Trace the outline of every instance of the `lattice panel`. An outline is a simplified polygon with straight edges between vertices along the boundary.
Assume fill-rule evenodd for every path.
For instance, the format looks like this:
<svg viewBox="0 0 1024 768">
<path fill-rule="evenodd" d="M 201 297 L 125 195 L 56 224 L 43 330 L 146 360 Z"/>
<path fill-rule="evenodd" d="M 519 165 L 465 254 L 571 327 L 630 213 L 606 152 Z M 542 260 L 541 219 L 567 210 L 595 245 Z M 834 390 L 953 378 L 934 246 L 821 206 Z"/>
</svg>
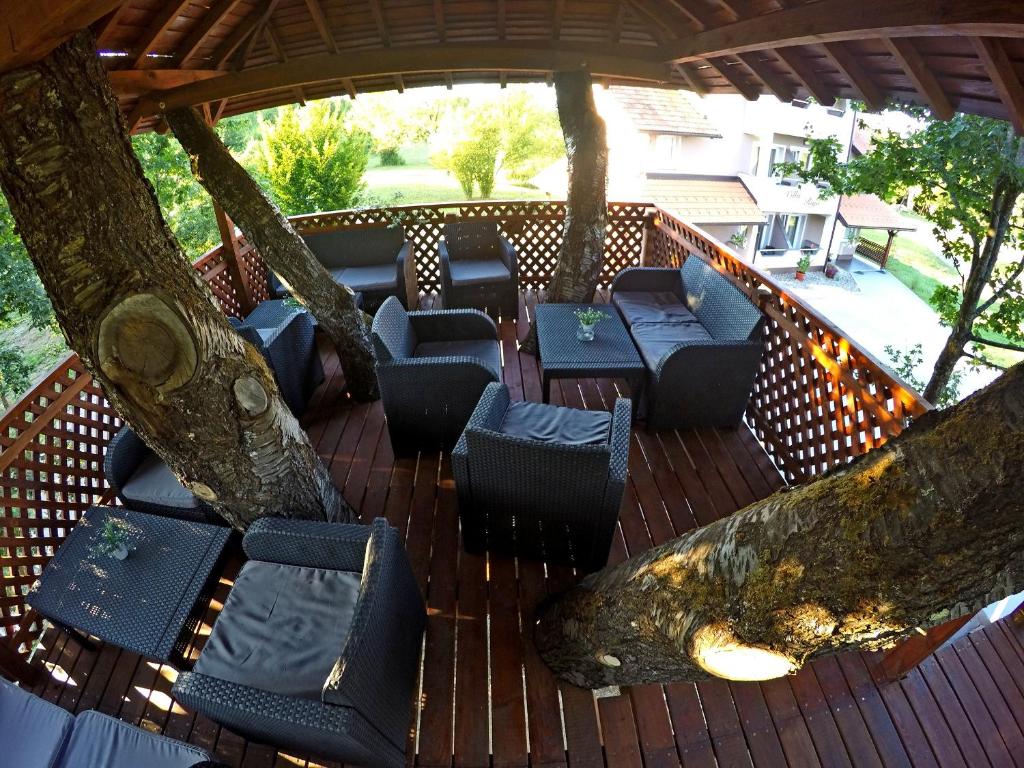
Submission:
<svg viewBox="0 0 1024 768">
<path fill-rule="evenodd" d="M 101 500 L 107 491 L 102 468 L 105 446 L 122 423 L 74 354 L 70 356 L 0 419 L 0 546 L 0 637 L 11 639 L 20 628 L 25 614 L 24 595 L 85 509 Z"/>
<path fill-rule="evenodd" d="M 896 436 L 910 420 L 932 407 L 907 385 L 894 377 L 872 356 L 854 347 L 834 326 L 782 290 L 770 277 L 748 264 L 705 233 L 659 210 L 647 243 L 649 265 L 678 268 L 687 257 L 697 254 L 726 274 L 760 306 L 767 316 L 764 334 L 765 351 L 746 414 L 746 420 L 789 481 L 799 481 L 847 461 Z"/>
<path fill-rule="evenodd" d="M 231 276 L 229 265 L 226 258 L 227 253 L 223 246 L 217 246 L 199 259 L 193 265 L 210 288 L 226 315 L 244 318 L 250 308 L 248 301 L 240 292 Z"/>
</svg>

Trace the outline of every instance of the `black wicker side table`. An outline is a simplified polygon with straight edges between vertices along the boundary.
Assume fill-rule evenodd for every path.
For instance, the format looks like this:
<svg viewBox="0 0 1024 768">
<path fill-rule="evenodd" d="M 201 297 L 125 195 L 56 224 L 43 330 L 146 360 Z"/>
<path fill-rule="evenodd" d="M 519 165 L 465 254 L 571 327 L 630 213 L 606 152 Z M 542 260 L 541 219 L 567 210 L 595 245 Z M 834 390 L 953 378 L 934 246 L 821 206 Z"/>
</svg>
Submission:
<svg viewBox="0 0 1024 768">
<path fill-rule="evenodd" d="M 152 659 L 181 664 L 191 631 L 198 625 L 202 597 L 206 596 L 232 529 L 221 526 L 148 514 L 122 508 L 92 507 L 86 512 L 47 565 L 27 597 L 28 604 L 53 623 L 76 634 L 89 635 Z M 108 515 L 121 523 L 127 532 L 131 551 L 124 561 L 90 552 Z"/>
<path fill-rule="evenodd" d="M 635 418 L 646 377 L 646 367 L 616 309 L 609 304 L 539 304 L 534 311 L 543 388 L 543 403 L 549 403 L 551 380 L 565 378 L 625 378 L 630 384 Z M 608 316 L 597 324 L 594 339 L 590 341 L 580 341 L 576 334 L 579 322 L 574 313 L 587 307 L 603 311 Z"/>
</svg>

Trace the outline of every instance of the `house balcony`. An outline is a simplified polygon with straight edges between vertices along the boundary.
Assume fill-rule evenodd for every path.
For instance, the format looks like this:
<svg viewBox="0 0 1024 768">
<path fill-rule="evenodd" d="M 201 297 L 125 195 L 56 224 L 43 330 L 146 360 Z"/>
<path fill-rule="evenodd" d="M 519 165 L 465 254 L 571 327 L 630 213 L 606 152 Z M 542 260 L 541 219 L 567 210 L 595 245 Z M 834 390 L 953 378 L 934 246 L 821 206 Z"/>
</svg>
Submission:
<svg viewBox="0 0 1024 768">
<path fill-rule="evenodd" d="M 302 422 L 332 477 L 364 521 L 383 516 L 402 533 L 428 613 L 415 712 L 409 730 L 408 763 L 417 766 L 936 765 L 975 765 L 1023 754 L 1024 629 L 1011 622 L 993 624 L 943 649 L 896 682 L 877 654 L 849 653 L 817 660 L 792 677 L 757 683 L 704 682 L 590 692 L 556 681 L 537 655 L 530 640 L 535 605 L 574 582 L 570 568 L 462 551 L 450 457 L 434 453 L 396 459 L 390 445 L 381 403 L 355 404 L 343 393 L 344 372 L 329 342 L 319 340 L 327 379 L 314 396 Z M 678 266 L 684 258 L 703 257 L 735 281 L 766 312 L 765 351 L 743 426 L 737 429 L 633 430 L 627 488 L 611 553 L 613 563 L 720 518 L 790 483 L 803 482 L 887 441 L 929 406 L 827 321 L 700 230 L 647 203 L 611 203 L 604 285 L 622 268 L 634 265 Z M 114 501 L 102 473 L 104 449 L 121 421 L 73 354 L 0 419 L 0 670 L 14 670 L 35 693 L 72 711 L 96 709 L 206 748 L 230 766 L 334 766 L 251 742 L 184 708 L 170 697 L 177 670 L 107 644 L 87 648 L 27 610 L 23 596 L 86 508 Z M 495 219 L 519 250 L 522 293 L 518 316 L 500 319 L 505 381 L 514 397 L 540 401 L 541 382 L 536 359 L 517 349 L 557 257 L 564 205 L 550 202 L 504 202 L 425 206 L 315 214 L 292 219 L 301 232 L 401 222 L 414 245 L 422 307 L 438 304 L 436 246 L 444 221 L 474 217 Z M 242 314 L 267 294 L 266 269 L 258 253 L 242 239 L 237 257 L 218 247 L 195 263 L 227 314 Z M 607 409 L 625 382 L 585 379 L 555 381 L 551 401 L 580 408 Z M 196 659 L 242 562 L 240 554 L 228 560 L 198 629 L 188 638 L 189 658 Z"/>
</svg>

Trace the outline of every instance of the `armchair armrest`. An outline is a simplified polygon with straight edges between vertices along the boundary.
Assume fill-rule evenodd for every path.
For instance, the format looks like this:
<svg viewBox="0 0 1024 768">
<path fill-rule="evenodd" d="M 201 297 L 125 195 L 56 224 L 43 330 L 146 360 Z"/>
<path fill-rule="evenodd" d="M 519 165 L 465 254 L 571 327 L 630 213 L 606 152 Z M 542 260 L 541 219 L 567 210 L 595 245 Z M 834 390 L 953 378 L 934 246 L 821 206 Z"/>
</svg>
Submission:
<svg viewBox="0 0 1024 768">
<path fill-rule="evenodd" d="M 486 313 L 473 309 L 452 309 L 410 312 L 408 316 L 419 342 L 490 339 L 498 340 L 498 330 L 496 324 Z"/>
<path fill-rule="evenodd" d="M 517 253 L 514 247 L 506 238 L 499 236 L 499 254 L 502 261 L 508 269 L 514 284 L 518 286 L 518 260 Z"/>
<path fill-rule="evenodd" d="M 677 294 L 683 300 L 683 290 L 681 273 L 679 269 L 646 267 L 629 267 L 619 272 L 613 280 L 611 288 L 612 295 L 617 291 L 671 291 Z"/>
<path fill-rule="evenodd" d="M 248 529 L 243 539 L 243 547 L 247 556 L 251 559 L 297 566 L 357 572 L 362 572 L 366 553 L 366 546 L 370 536 L 370 527 L 361 525 L 332 523 L 286 518 L 267 517 L 255 521 Z"/>
<path fill-rule="evenodd" d="M 450 255 L 445 241 L 442 240 L 437 243 L 442 290 L 442 296 L 449 295 L 452 289 L 452 284 L 450 264 Z"/>
<path fill-rule="evenodd" d="M 107 446 L 104 458 L 104 474 L 107 482 L 120 498 L 121 490 L 137 469 L 150 450 L 136 433 L 126 423 L 110 441 Z"/>
<path fill-rule="evenodd" d="M 414 255 L 414 242 L 406 240 L 403 244 L 396 255 L 396 263 L 397 281 L 399 297 L 404 301 L 407 309 L 414 309 L 418 304 L 418 284 L 416 276 L 416 267 Z"/>
</svg>

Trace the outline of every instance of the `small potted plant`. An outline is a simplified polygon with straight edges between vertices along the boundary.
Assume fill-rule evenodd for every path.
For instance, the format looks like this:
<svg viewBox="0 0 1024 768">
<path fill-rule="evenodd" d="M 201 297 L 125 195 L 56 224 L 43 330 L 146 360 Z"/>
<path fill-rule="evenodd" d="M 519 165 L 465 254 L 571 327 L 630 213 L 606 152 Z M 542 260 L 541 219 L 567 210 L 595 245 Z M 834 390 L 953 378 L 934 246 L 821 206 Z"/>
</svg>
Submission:
<svg viewBox="0 0 1024 768">
<path fill-rule="evenodd" d="M 128 556 L 130 549 L 128 542 L 128 534 L 122 523 L 107 516 L 100 531 L 98 540 L 91 550 L 94 555 L 101 556 L 108 556 L 118 560 L 123 560 Z"/>
<path fill-rule="evenodd" d="M 808 270 L 809 270 L 811 262 L 809 254 L 801 254 L 801 255 L 797 262 L 795 276 L 798 281 L 803 281 Z"/>
<path fill-rule="evenodd" d="M 591 341 L 594 339 L 596 324 L 607 317 L 605 313 L 599 310 L 591 308 L 586 309 L 576 310 L 575 314 L 580 324 L 577 330 L 577 338 L 582 341 Z"/>
<path fill-rule="evenodd" d="M 830 260 L 826 262 L 824 268 L 824 272 L 825 276 L 829 279 L 835 279 L 838 272 L 838 269 L 834 262 Z"/>
</svg>

